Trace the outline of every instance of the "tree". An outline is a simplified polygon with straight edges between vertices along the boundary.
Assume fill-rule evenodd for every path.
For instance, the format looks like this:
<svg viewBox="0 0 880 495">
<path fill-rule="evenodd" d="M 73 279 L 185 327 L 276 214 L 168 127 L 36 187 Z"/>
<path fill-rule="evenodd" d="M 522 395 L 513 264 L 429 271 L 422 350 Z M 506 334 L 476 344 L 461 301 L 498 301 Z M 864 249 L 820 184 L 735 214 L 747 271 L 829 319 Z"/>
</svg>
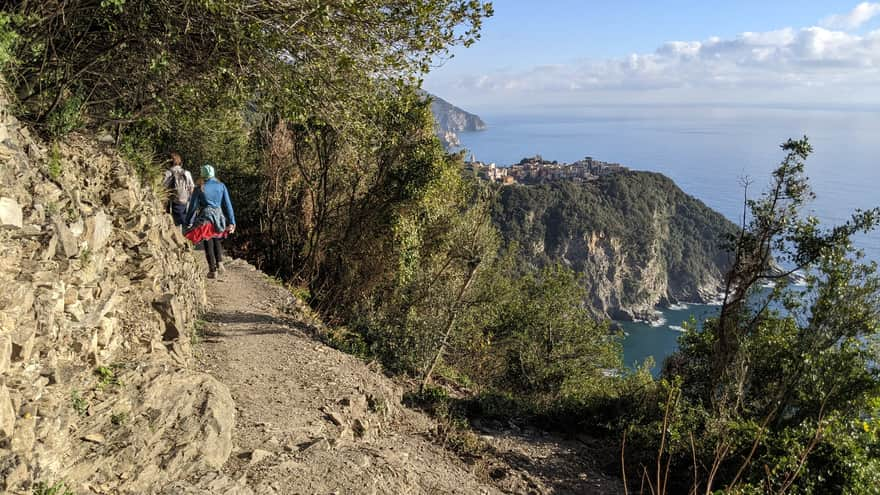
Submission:
<svg viewBox="0 0 880 495">
<path fill-rule="evenodd" d="M 828 299 L 839 284 L 857 283 L 854 260 L 846 256 L 852 252 L 851 237 L 858 232 L 866 232 L 876 227 L 880 209 L 855 213 L 849 222 L 826 231 L 821 230 L 815 217 L 801 217 L 801 210 L 814 196 L 804 175 L 804 161 L 813 150 L 805 137 L 801 140 L 790 140 L 781 146 L 788 153 L 780 166 L 774 171 L 772 187 L 759 199 L 745 202 L 752 216 L 737 234 L 728 238 L 735 260 L 727 276 L 724 302 L 714 331 L 717 336 L 714 352 L 713 377 L 717 385 L 715 401 L 723 403 L 732 402 L 735 408 L 741 404 L 748 367 L 743 360 L 749 358 L 739 351 L 744 340 L 769 312 L 774 301 L 781 301 L 789 312 L 805 308 L 787 293 L 793 274 L 805 271 L 816 272 L 810 279 L 815 298 L 813 311 L 828 309 Z M 749 304 L 758 284 L 772 280 L 778 288 L 755 308 Z M 841 298 L 834 303 L 843 305 L 833 318 L 843 318 L 856 308 Z M 822 310 L 801 317 L 808 319 L 808 325 L 817 323 L 819 319 L 832 317 Z M 870 267 L 861 267 L 857 276 L 870 287 Z M 867 304 L 867 300 L 861 298 L 851 302 Z M 833 332 L 845 332 L 844 328 L 836 328 Z M 787 268 L 778 269 L 777 261 Z M 853 322 L 838 320 L 840 324 Z"/>
<path fill-rule="evenodd" d="M 536 273 L 516 279 L 514 288 L 503 301 L 497 322 L 490 328 L 494 343 L 492 351 L 500 362 L 494 380 L 495 389 L 511 391 L 523 398 L 529 398 L 542 407 L 559 407 L 566 403 L 582 402 L 599 396 L 622 366 L 618 344 L 607 324 L 595 321 L 584 306 L 585 292 L 573 270 L 554 264 Z"/>
<path fill-rule="evenodd" d="M 666 361 L 663 375 L 680 387 L 681 398 L 664 417 L 679 439 L 677 462 L 687 471 L 693 463 L 692 477 L 708 486 L 783 492 L 795 487 L 805 493 L 825 493 L 847 490 L 862 494 L 864 476 L 851 460 L 857 456 L 876 465 L 878 458 L 864 442 L 853 449 L 853 436 L 839 433 L 855 421 L 876 421 L 880 383 L 877 342 L 880 335 L 880 281 L 876 273 L 876 263 L 865 263 L 860 252 L 853 247 L 852 235 L 874 229 L 880 219 L 880 210 L 857 211 L 847 223 L 828 229 L 821 228 L 817 219 L 801 213 L 812 194 L 804 174 L 804 161 L 812 150 L 806 138 L 786 142 L 782 147 L 788 154 L 774 173 L 770 189 L 758 199 L 746 201 L 742 230 L 728 239 L 735 259 L 727 278 L 727 291 L 719 317 L 707 320 L 702 330 L 692 328 L 680 339 L 680 350 Z M 776 287 L 766 295 L 759 290 L 761 281 L 775 281 Z M 805 273 L 806 287 L 795 287 L 792 274 Z M 691 443 L 680 441 L 690 435 Z"/>
<path fill-rule="evenodd" d="M 322 102 L 329 108 L 344 108 L 342 95 L 355 89 L 364 76 L 414 84 L 434 59 L 445 55 L 452 44 L 470 45 L 478 38 L 483 17 L 492 14 L 492 4 L 474 0 L 371 0 L 367 1 L 333 0 L 309 1 L 167 0 L 133 1 L 119 0 L 50 0 L 37 2 L 22 0 L 4 3 L 3 12 L 18 35 L 12 55 L 17 64 L 7 74 L 28 114 L 38 122 L 44 122 L 72 98 L 97 123 L 130 123 L 157 116 L 185 100 L 206 107 L 218 99 L 233 97 L 243 101 L 280 95 L 307 108 L 309 103 Z"/>
</svg>

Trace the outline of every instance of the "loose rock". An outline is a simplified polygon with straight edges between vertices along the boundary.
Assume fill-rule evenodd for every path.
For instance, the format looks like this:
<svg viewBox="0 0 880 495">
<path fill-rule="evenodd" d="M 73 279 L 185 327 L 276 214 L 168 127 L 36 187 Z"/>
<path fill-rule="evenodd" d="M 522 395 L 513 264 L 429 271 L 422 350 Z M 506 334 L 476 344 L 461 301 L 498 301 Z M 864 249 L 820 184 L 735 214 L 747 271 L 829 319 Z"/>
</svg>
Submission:
<svg viewBox="0 0 880 495">
<path fill-rule="evenodd" d="M 255 449 L 250 453 L 249 458 L 250 459 L 249 464 L 253 465 L 257 464 L 273 455 L 271 452 L 265 450 L 259 449 Z"/>
<path fill-rule="evenodd" d="M 98 444 L 102 444 L 106 442 L 104 435 L 97 433 L 93 433 L 82 436 L 82 440 L 93 443 Z"/>
<path fill-rule="evenodd" d="M 0 197 L 0 226 L 5 227 L 10 227 L 21 228 L 23 225 L 23 221 L 22 208 L 14 199 L 5 197 Z"/>
</svg>

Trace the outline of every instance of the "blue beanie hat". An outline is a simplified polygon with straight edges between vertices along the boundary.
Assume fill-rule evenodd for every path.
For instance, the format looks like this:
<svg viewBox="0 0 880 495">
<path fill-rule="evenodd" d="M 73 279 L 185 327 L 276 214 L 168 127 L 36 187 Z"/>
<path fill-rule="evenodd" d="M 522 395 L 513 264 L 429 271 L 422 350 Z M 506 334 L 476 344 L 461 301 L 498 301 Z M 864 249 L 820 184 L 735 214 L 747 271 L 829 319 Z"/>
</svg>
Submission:
<svg viewBox="0 0 880 495">
<path fill-rule="evenodd" d="M 200 174 L 202 178 L 209 179 L 215 177 L 215 170 L 213 166 L 209 164 L 204 164 L 201 168 Z"/>
</svg>

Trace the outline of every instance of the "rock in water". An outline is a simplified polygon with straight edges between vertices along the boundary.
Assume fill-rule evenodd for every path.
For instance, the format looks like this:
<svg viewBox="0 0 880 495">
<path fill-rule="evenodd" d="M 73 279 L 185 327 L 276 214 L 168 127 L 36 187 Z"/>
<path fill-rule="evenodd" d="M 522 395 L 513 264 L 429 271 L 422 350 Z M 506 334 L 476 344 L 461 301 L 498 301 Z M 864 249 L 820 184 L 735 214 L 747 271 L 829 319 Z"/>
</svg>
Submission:
<svg viewBox="0 0 880 495">
<path fill-rule="evenodd" d="M 625 320 L 650 317 L 658 304 L 678 300 L 708 302 L 720 289 L 730 260 L 718 241 L 738 227 L 698 200 L 686 194 L 670 179 L 658 173 L 629 171 L 604 176 L 585 183 L 563 180 L 531 185 L 518 185 L 501 189 L 493 209 L 493 220 L 506 242 L 518 246 L 518 262 L 523 266 L 540 267 L 556 263 L 570 267 L 578 273 L 589 296 L 585 303 L 598 317 Z"/>
<path fill-rule="evenodd" d="M 460 147 L 461 143 L 457 133 L 464 132 L 480 131 L 486 129 L 486 125 L 481 118 L 476 115 L 467 112 L 434 95 L 427 95 L 431 100 L 431 110 L 434 117 L 435 125 L 435 133 L 447 150 Z"/>
<path fill-rule="evenodd" d="M 431 95 L 431 109 L 438 127 L 441 131 L 464 132 L 471 132 L 485 130 L 487 127 L 484 121 L 477 115 L 467 112 L 456 106 L 436 96 Z"/>
</svg>

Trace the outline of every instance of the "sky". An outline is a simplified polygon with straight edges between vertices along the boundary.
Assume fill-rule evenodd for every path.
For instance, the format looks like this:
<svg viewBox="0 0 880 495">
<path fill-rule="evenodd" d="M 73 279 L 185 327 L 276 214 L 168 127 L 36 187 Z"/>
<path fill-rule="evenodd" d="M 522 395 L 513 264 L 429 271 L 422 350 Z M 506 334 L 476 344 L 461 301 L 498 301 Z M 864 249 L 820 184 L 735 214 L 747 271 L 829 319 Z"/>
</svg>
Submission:
<svg viewBox="0 0 880 495">
<path fill-rule="evenodd" d="M 880 3 L 827 0 L 729 0 L 722 2 L 683 0 L 620 0 L 616 2 L 585 0 L 494 0 L 495 15 L 485 21 L 481 40 L 469 48 L 456 47 L 449 58 L 436 61 L 434 70 L 425 78 L 425 89 L 467 109 L 478 111 L 559 106 L 641 104 L 664 105 L 698 104 L 747 105 L 823 108 L 880 108 Z"/>
</svg>

